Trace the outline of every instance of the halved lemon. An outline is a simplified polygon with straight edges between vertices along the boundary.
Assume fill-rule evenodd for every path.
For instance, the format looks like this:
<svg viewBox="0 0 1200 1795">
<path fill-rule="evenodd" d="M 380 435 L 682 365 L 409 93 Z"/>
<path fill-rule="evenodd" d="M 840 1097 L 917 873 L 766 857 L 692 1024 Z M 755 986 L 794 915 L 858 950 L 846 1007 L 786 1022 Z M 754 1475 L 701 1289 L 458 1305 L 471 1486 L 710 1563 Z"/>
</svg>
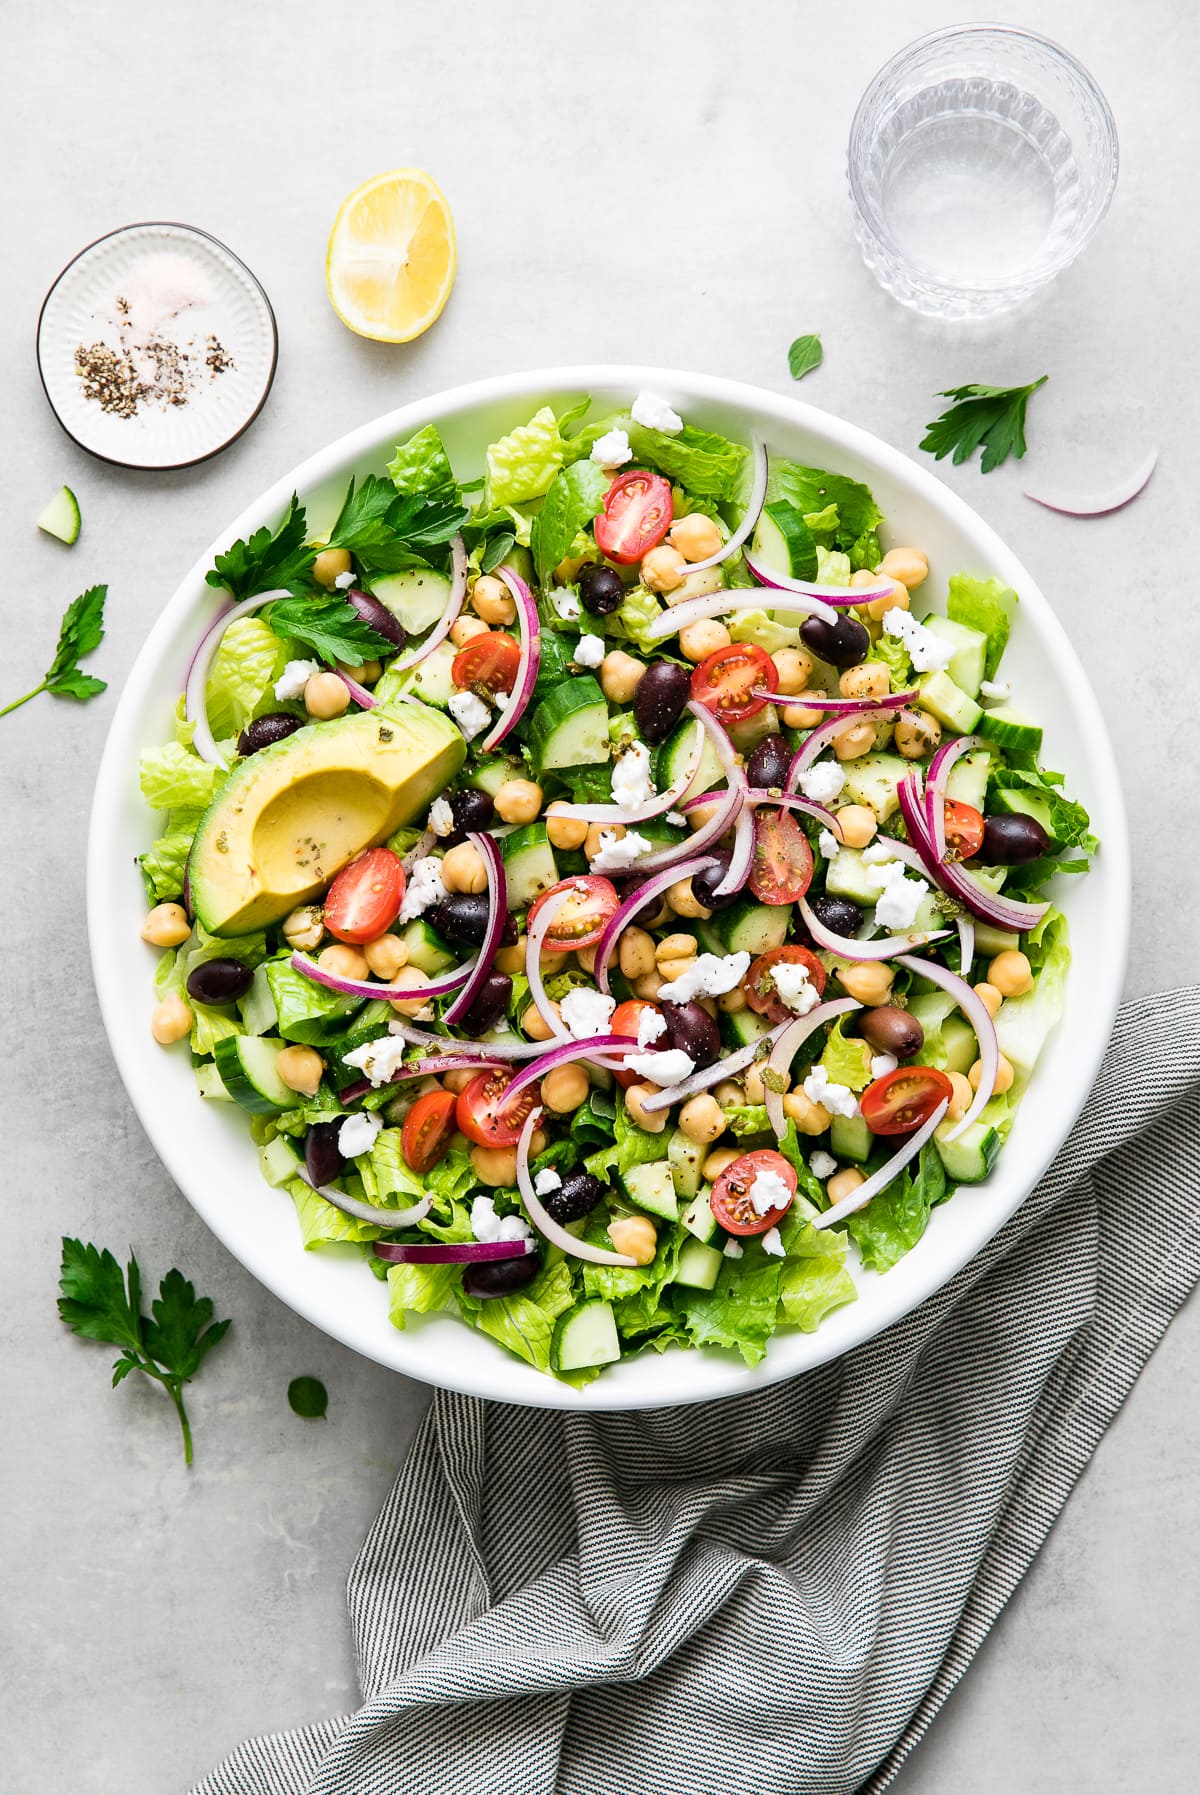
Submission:
<svg viewBox="0 0 1200 1795">
<path fill-rule="evenodd" d="M 326 263 L 326 285 L 332 305 L 343 322 L 360 335 L 379 341 L 404 342 L 419 336 L 439 317 L 453 285 L 456 269 L 456 245 L 453 218 L 445 196 L 425 170 L 399 169 L 373 177 L 351 193 L 341 206 L 330 235 Z"/>
</svg>

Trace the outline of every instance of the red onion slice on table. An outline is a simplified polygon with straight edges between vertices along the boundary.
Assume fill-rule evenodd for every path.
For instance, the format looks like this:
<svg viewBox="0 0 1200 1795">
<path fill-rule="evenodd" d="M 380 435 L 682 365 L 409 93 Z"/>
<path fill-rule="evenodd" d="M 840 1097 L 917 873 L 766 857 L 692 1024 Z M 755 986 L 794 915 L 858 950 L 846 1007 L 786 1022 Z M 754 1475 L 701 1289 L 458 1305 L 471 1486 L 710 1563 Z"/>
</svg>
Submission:
<svg viewBox="0 0 1200 1795">
<path fill-rule="evenodd" d="M 1139 495 L 1148 483 L 1157 463 L 1158 453 L 1157 449 L 1151 451 L 1129 476 L 1091 494 L 1072 493 L 1059 489 L 1037 491 L 1031 488 L 1024 488 L 1024 496 L 1047 508 L 1076 517 L 1090 517 L 1108 514 L 1126 505 Z"/>
</svg>

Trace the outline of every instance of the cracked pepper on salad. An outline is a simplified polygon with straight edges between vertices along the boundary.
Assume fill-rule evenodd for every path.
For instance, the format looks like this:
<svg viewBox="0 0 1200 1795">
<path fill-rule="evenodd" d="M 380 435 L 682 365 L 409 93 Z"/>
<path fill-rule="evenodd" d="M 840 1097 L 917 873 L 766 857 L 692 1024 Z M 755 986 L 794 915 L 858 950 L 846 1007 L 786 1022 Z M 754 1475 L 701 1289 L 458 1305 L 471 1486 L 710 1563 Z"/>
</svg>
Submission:
<svg viewBox="0 0 1200 1795">
<path fill-rule="evenodd" d="M 1002 677 L 1016 593 L 971 572 L 934 580 L 919 546 L 882 547 L 883 517 L 865 485 L 685 423 L 661 396 L 641 393 L 626 412 L 589 423 L 587 401 L 559 414 L 549 405 L 486 449 L 482 479 L 459 478 L 432 423 L 398 447 L 386 473 L 352 481 L 336 520 L 318 534 L 294 497 L 284 520 L 221 554 L 207 579 L 226 601 L 196 649 L 172 740 L 141 755 L 141 791 L 166 824 L 140 862 L 152 905 L 142 935 L 162 952 L 151 1029 L 160 1044 L 187 1043 L 202 1096 L 244 1109 L 266 1181 L 294 1205 L 305 1249 L 355 1245 L 381 1281 L 392 1321 L 448 1309 L 536 1367 L 579 1383 L 644 1348 L 724 1347 L 758 1363 L 777 1327 L 810 1330 L 856 1295 L 855 1272 L 884 1273 L 920 1240 L 934 1207 L 989 1175 L 1061 1005 L 1069 957 L 1065 919 L 1045 894 L 1053 877 L 1084 872 L 1096 846 L 1086 813 L 1041 764 L 1042 729 Z"/>
</svg>

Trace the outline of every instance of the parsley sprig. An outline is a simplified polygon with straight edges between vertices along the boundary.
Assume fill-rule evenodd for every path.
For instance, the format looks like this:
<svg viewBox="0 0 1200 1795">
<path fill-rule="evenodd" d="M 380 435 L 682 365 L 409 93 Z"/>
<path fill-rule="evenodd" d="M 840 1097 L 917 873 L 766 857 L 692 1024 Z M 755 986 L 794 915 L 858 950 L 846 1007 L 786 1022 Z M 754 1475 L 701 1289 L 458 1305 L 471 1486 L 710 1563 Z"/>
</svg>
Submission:
<svg viewBox="0 0 1200 1795">
<path fill-rule="evenodd" d="M 266 613 L 269 624 L 276 634 L 310 647 L 325 660 L 357 666 L 372 659 L 387 659 L 396 652 L 395 645 L 366 624 L 343 598 L 331 597 L 327 599 L 288 598 L 278 601 Z"/>
<path fill-rule="evenodd" d="M 359 485 L 352 479 L 341 510 L 328 539 L 328 547 L 347 549 L 361 565 L 377 571 L 395 571 L 412 566 L 427 565 L 425 557 L 429 550 L 444 547 L 467 520 L 470 512 L 452 499 L 428 493 L 398 494 L 391 481 L 367 474 Z"/>
<path fill-rule="evenodd" d="M 241 600 L 280 587 L 300 597 L 312 589 L 312 569 L 318 550 L 306 542 L 307 526 L 305 510 L 294 493 L 286 515 L 275 532 L 264 525 L 247 540 L 237 540 L 226 553 L 217 555 L 213 568 L 206 575 L 207 584 L 227 588 L 235 599 Z"/>
<path fill-rule="evenodd" d="M 954 465 L 962 464 L 982 445 L 981 473 L 990 473 L 1010 456 L 1021 459 L 1026 453 L 1024 426 L 1029 397 L 1049 379 L 1046 374 L 1028 385 L 1008 388 L 972 384 L 938 394 L 956 401 L 941 416 L 927 425 L 927 433 L 919 446 L 941 460 L 951 452 Z"/>
<path fill-rule="evenodd" d="M 112 1383 L 114 1387 L 136 1369 L 163 1385 L 177 1410 L 183 1435 L 185 1462 L 193 1463 L 192 1436 L 181 1387 L 193 1378 L 210 1350 L 225 1336 L 230 1321 L 213 1322 L 213 1303 L 208 1297 L 197 1299 L 193 1285 L 175 1268 L 161 1280 L 158 1298 L 152 1302 L 150 1317 L 141 1313 L 141 1280 L 137 1260 L 132 1254 L 125 1274 L 111 1252 L 69 1237 L 63 1237 L 58 1310 L 63 1321 L 81 1337 L 119 1346 L 122 1350 L 113 1367 Z"/>
<path fill-rule="evenodd" d="M 71 602 L 62 619 L 56 652 L 50 668 L 41 683 L 29 692 L 0 708 L 1 718 L 43 692 L 84 701 L 106 690 L 106 681 L 80 671 L 78 662 L 98 646 L 104 635 L 103 615 L 108 586 L 101 584 L 88 589 Z"/>
</svg>

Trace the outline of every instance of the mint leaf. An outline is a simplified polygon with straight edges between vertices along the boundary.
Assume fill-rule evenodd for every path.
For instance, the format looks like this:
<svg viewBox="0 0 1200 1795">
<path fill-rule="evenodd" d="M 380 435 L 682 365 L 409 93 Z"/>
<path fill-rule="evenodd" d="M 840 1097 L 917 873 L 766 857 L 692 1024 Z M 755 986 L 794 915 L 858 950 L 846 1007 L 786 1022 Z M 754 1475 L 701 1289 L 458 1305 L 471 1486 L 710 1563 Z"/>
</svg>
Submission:
<svg viewBox="0 0 1200 1795">
<path fill-rule="evenodd" d="M 819 336 L 814 333 L 796 338 L 789 347 L 788 354 L 789 371 L 793 380 L 800 380 L 808 373 L 820 366 L 823 360 L 823 347 Z"/>
<path fill-rule="evenodd" d="M 919 447 L 940 459 L 951 453 L 954 466 L 962 464 L 980 447 L 984 448 L 979 468 L 985 475 L 1011 456 L 1020 460 L 1026 453 L 1024 426 L 1029 397 L 1049 379 L 1046 374 L 1026 386 L 1006 388 L 972 384 L 938 394 L 956 402 L 929 425 Z"/>
</svg>

